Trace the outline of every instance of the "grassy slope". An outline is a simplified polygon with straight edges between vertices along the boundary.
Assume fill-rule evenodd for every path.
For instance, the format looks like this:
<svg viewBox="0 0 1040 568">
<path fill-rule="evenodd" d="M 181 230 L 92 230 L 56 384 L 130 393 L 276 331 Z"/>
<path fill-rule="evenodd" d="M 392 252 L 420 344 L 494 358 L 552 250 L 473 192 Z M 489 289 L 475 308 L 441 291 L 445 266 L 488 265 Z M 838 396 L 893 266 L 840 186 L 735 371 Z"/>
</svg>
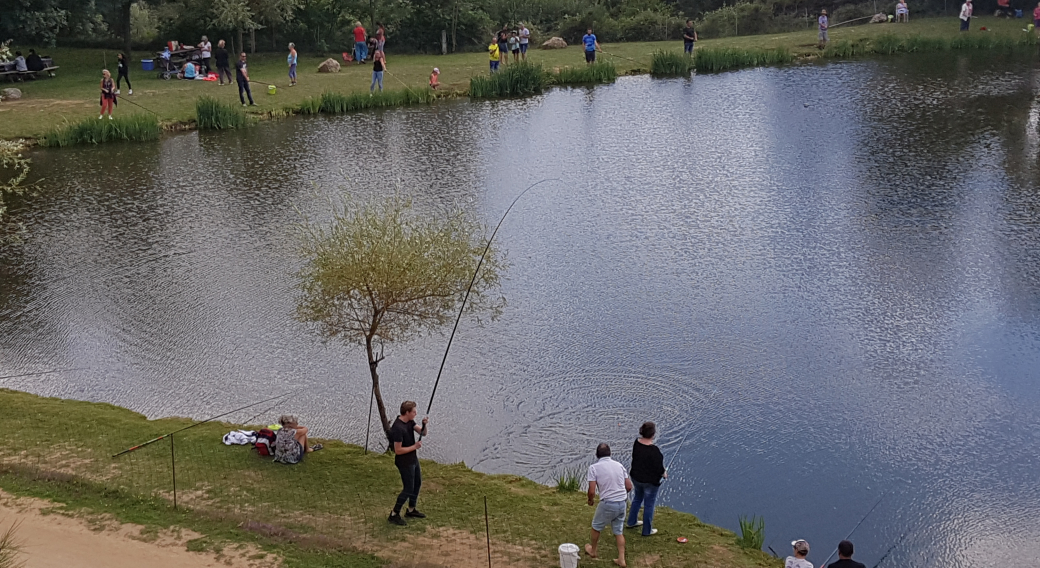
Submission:
<svg viewBox="0 0 1040 568">
<path fill-rule="evenodd" d="M 92 116 L 97 110 L 97 86 L 105 60 L 113 69 L 115 53 L 80 49 L 45 49 L 61 67 L 57 78 L 17 84 L 26 97 L 21 101 L 0 103 L 0 138 L 37 137 L 67 120 L 73 121 Z M 277 95 L 268 96 L 263 85 L 253 85 L 254 95 L 261 111 L 279 110 L 328 89 L 345 92 L 369 89 L 371 66 L 344 65 L 342 73 L 325 75 L 315 73 L 322 58 L 304 54 L 300 58 L 300 84 L 288 89 L 284 54 L 257 54 L 250 56 L 251 78 L 279 86 Z M 131 100 L 159 114 L 164 121 L 193 121 L 195 98 L 205 93 L 230 102 L 238 99 L 235 86 L 218 87 L 215 83 L 158 80 L 154 73 L 140 71 L 137 61 L 145 54 L 137 52 L 131 73 L 136 89 Z M 436 65 L 442 70 L 441 81 L 447 88 L 467 89 L 470 76 L 487 73 L 487 57 L 483 52 L 443 56 L 397 56 L 391 52 L 388 56 L 388 67 L 393 76 L 384 77 L 385 88 L 416 87 L 425 85 L 430 71 Z M 954 37 L 959 33 L 957 18 L 918 19 L 908 24 L 884 24 L 834 28 L 831 33 L 831 42 L 846 39 L 853 42 L 883 34 Z M 786 47 L 798 58 L 817 54 L 815 29 L 800 32 L 773 35 L 747 36 L 701 41 L 697 47 Z M 682 49 L 679 42 L 605 44 L 604 49 L 617 57 L 604 54 L 601 58 L 614 62 L 622 74 L 649 70 L 650 53 L 658 49 Z M 577 46 L 563 50 L 551 51 L 532 50 L 530 59 L 550 67 L 583 65 L 583 58 Z M 992 28 L 994 33 L 1020 36 L 1025 20 L 1009 20 L 982 17 L 972 19 L 973 34 L 982 26 Z M 117 113 L 144 112 L 132 105 L 123 103 Z M 24 51 L 29 46 L 17 46 Z"/>
<path fill-rule="evenodd" d="M 220 438 L 231 425 L 211 422 L 176 436 L 179 511 L 170 508 L 170 445 L 166 440 L 113 460 L 112 453 L 190 423 L 182 419 L 147 420 L 139 414 L 109 405 L 39 397 L 0 389 L 0 414 L 15 418 L 5 426 L 5 451 L 0 458 L 0 487 L 11 492 L 54 499 L 76 510 L 114 515 L 121 520 L 153 527 L 185 526 L 208 535 L 191 546 L 211 549 L 243 542 L 256 543 L 285 557 L 288 566 L 378 566 L 420 554 L 433 565 L 475 566 L 484 561 L 484 496 L 488 499 L 492 543 L 498 566 L 553 565 L 560 542 L 586 543 L 592 512 L 581 493 L 561 493 L 516 476 L 479 474 L 463 466 L 424 462 L 421 507 L 430 517 L 404 528 L 389 526 L 385 519 L 400 484 L 391 457 L 334 441 L 296 466 L 273 465 L 245 447 L 221 445 Z M 662 533 L 648 540 L 634 534 L 628 539 L 630 565 L 744 567 L 779 565 L 765 553 L 740 551 L 731 532 L 703 524 L 692 516 L 659 507 L 655 523 Z M 603 545 L 604 556 L 614 553 L 612 539 Z M 676 536 L 688 536 L 689 544 L 677 544 Z M 404 536 L 410 540 L 403 546 L 393 544 Z M 427 443 L 437 444 L 436 431 Z M 281 535 L 274 538 L 259 538 L 264 534 Z M 477 562 L 465 561 L 468 552 Z"/>
</svg>

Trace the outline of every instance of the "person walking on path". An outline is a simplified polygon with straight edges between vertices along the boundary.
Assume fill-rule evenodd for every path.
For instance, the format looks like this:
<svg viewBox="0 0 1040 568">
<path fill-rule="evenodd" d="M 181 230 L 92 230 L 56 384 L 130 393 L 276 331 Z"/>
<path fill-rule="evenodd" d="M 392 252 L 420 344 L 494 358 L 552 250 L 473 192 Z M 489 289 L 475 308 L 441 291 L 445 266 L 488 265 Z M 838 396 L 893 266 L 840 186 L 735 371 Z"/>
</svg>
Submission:
<svg viewBox="0 0 1040 568">
<path fill-rule="evenodd" d="M 625 559 L 625 539 L 623 533 L 627 497 L 633 486 L 623 466 L 610 458 L 611 450 L 605 442 L 597 446 L 596 453 L 597 461 L 589 467 L 587 479 L 588 483 L 588 506 L 595 505 L 595 495 L 598 489 L 600 496 L 600 501 L 593 518 L 590 538 L 591 542 L 585 545 L 585 553 L 592 558 L 598 558 L 598 543 L 601 531 L 609 524 L 616 539 L 619 557 L 614 560 L 615 564 L 623 568 L 627 566 Z"/>
<path fill-rule="evenodd" d="M 353 34 L 355 43 L 354 51 L 356 64 L 363 64 L 368 57 L 367 35 L 365 30 L 360 21 L 357 21 L 353 30 Z"/>
<path fill-rule="evenodd" d="M 132 86 L 128 75 L 129 69 L 129 64 L 124 53 L 119 53 L 117 56 L 117 72 L 116 89 L 115 93 L 119 96 L 120 92 L 121 82 L 125 80 L 128 86 L 128 94 L 132 95 L 133 93 Z"/>
<path fill-rule="evenodd" d="M 809 544 L 804 540 L 800 539 L 792 542 L 793 552 L 793 556 L 788 556 L 785 561 L 785 568 L 813 568 L 813 564 L 805 559 L 809 552 Z"/>
<path fill-rule="evenodd" d="M 642 525 L 642 536 L 650 536 L 659 532 L 652 525 L 657 494 L 663 478 L 667 478 L 663 454 L 653 442 L 657 430 L 654 422 L 645 422 L 640 428 L 639 433 L 640 437 L 633 444 L 630 477 L 635 491 L 626 524 L 630 529 Z M 637 521 L 639 509 L 643 507 L 643 521 Z"/>
<path fill-rule="evenodd" d="M 959 18 L 961 19 L 960 31 L 969 31 L 970 22 L 973 12 L 973 6 L 971 0 L 966 0 L 962 6 Z"/>
<path fill-rule="evenodd" d="M 587 34 L 583 36 L 582 41 L 584 46 L 585 60 L 588 66 L 596 62 L 596 51 L 601 50 L 596 37 L 593 33 L 592 27 L 587 29 Z"/>
<path fill-rule="evenodd" d="M 101 113 L 98 118 L 99 120 L 103 118 L 107 109 L 109 120 L 113 120 L 112 114 L 113 108 L 117 103 L 117 96 L 115 90 L 115 85 L 111 78 L 109 70 L 105 69 L 102 73 L 103 76 L 100 84 L 101 96 L 100 101 L 101 109 Z"/>
<path fill-rule="evenodd" d="M 853 543 L 847 540 L 844 540 L 839 543 L 837 548 L 838 552 L 839 560 L 829 565 L 828 568 L 866 568 L 865 565 L 859 562 L 852 560 L 854 549 Z"/>
<path fill-rule="evenodd" d="M 395 464 L 399 471 L 403 487 L 402 491 L 398 496 L 393 510 L 387 520 L 392 524 L 403 526 L 407 525 L 400 512 L 403 505 L 408 501 L 408 507 L 403 516 L 413 518 L 423 518 L 427 517 L 415 507 L 421 486 L 421 472 L 417 452 L 423 442 L 414 440 L 416 432 L 425 437 L 427 433 L 428 416 L 423 418 L 420 427 L 415 422 L 418 412 L 414 401 L 406 401 L 401 404 L 400 415 L 394 422 L 390 430 L 390 438 L 395 456 Z"/>
<path fill-rule="evenodd" d="M 215 59 L 220 85 L 224 85 L 224 77 L 227 76 L 227 84 L 231 85 L 232 79 L 230 71 L 229 54 L 225 46 L 226 45 L 224 40 L 218 40 L 218 46 L 215 52 Z"/>
<path fill-rule="evenodd" d="M 531 33 L 529 29 L 521 21 L 519 35 L 520 43 L 520 51 L 522 60 L 526 62 L 526 55 L 528 50 Z"/>
<path fill-rule="evenodd" d="M 293 42 L 288 44 L 289 53 L 287 58 L 287 62 L 289 67 L 289 71 L 288 73 L 290 81 L 290 87 L 297 85 L 297 71 L 298 55 Z"/>
<path fill-rule="evenodd" d="M 386 68 L 385 53 L 381 50 L 377 49 L 374 53 L 373 58 L 373 65 L 372 82 L 370 88 L 370 93 L 373 92 L 378 82 L 379 91 L 383 92 L 383 78 Z"/>
<path fill-rule="evenodd" d="M 498 71 L 500 62 L 500 54 L 498 38 L 493 36 L 490 44 L 488 48 L 490 62 L 490 73 L 493 74 Z"/>
<path fill-rule="evenodd" d="M 202 60 L 201 61 L 203 68 L 203 72 L 208 75 L 211 71 L 211 65 L 212 45 L 207 36 L 202 36 L 201 41 L 198 47 L 201 51 Z"/>
<path fill-rule="evenodd" d="M 819 43 L 819 48 L 824 50 L 829 40 L 828 32 L 829 22 L 826 9 L 823 9 L 818 19 L 819 35 L 818 33 Z"/>
<path fill-rule="evenodd" d="M 246 106 L 244 95 L 248 96 L 250 106 L 257 106 L 252 97 L 249 83 L 249 79 L 247 65 L 247 57 L 245 52 L 241 52 L 238 60 L 236 63 L 236 80 L 238 87 L 239 94 L 242 105 Z"/>
<path fill-rule="evenodd" d="M 683 30 L 684 48 L 684 53 L 688 55 L 692 55 L 694 50 L 694 45 L 697 40 L 697 34 L 693 24 L 693 21 L 688 19 L 686 22 L 686 26 Z"/>
</svg>

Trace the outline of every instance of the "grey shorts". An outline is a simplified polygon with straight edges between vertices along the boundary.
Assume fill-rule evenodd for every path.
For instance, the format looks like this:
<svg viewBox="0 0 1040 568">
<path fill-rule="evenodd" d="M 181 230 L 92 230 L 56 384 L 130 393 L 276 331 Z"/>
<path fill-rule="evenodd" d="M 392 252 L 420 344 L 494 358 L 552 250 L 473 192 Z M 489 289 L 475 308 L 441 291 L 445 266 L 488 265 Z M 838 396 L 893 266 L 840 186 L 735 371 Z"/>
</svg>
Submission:
<svg viewBox="0 0 1040 568">
<path fill-rule="evenodd" d="M 624 522 L 627 503 L 624 501 L 615 502 L 609 501 L 600 501 L 597 507 L 592 523 L 592 528 L 597 531 L 602 531 L 609 524 L 614 535 L 619 535 L 623 534 Z"/>
<path fill-rule="evenodd" d="M 819 33 L 819 40 L 822 41 L 829 41 L 828 32 L 827 30 L 820 30 Z"/>
</svg>

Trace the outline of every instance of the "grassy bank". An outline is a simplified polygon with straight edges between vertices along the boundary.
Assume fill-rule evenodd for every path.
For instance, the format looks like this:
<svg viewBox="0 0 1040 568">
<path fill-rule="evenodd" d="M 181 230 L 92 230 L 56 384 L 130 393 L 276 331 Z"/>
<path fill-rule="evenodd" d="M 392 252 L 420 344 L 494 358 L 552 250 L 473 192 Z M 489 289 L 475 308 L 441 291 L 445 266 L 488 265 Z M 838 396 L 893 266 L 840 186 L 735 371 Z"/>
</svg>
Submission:
<svg viewBox="0 0 1040 568">
<path fill-rule="evenodd" d="M 699 60 L 705 62 L 700 71 L 725 69 L 743 66 L 828 57 L 850 57 L 867 54 L 944 49 L 991 49 L 1024 42 L 1029 35 L 1022 31 L 1023 20 L 1009 20 L 986 17 L 973 18 L 971 33 L 959 33 L 957 18 L 917 19 L 909 24 L 876 24 L 834 28 L 831 32 L 831 47 L 822 54 L 816 46 L 816 30 L 770 35 L 732 37 L 698 42 Z M 60 126 L 97 115 L 99 71 L 107 64 L 114 66 L 114 53 L 87 49 L 44 49 L 61 67 L 57 77 L 16 84 L 24 94 L 23 100 L 0 102 L 0 138 L 37 138 Z M 319 98 L 324 92 L 367 93 L 371 79 L 371 66 L 344 65 L 340 74 L 317 74 L 316 69 L 324 58 L 306 54 L 299 56 L 300 85 L 288 88 L 284 54 L 273 53 L 250 55 L 250 76 L 261 84 L 254 84 L 254 98 L 260 107 L 250 107 L 250 112 L 258 115 L 281 114 L 298 109 L 305 100 Z M 139 60 L 148 54 L 134 53 L 133 62 L 134 95 L 128 95 L 125 84 L 122 91 L 136 103 L 158 114 L 164 123 L 194 123 L 196 100 L 202 95 L 230 105 L 239 101 L 236 87 L 201 81 L 159 80 L 154 73 L 139 71 Z M 446 91 L 467 92 L 472 78 L 488 76 L 488 64 L 485 52 L 448 55 L 395 55 L 391 42 L 388 63 L 394 88 L 424 89 L 433 66 L 441 68 L 441 82 Z M 600 60 L 614 64 L 617 74 L 645 73 L 650 70 L 654 51 L 681 51 L 681 42 L 645 42 L 604 45 Z M 531 50 L 528 60 L 546 69 L 579 70 L 585 65 L 580 46 L 572 46 L 562 50 Z M 268 95 L 262 84 L 279 86 L 275 95 Z M 133 106 L 121 105 L 116 114 L 128 113 Z M 769 53 L 784 54 L 780 59 L 762 56 Z M 24 51 L 31 46 L 14 46 Z M 984 26 L 991 31 L 977 31 Z"/>
<path fill-rule="evenodd" d="M 40 141 L 41 146 L 62 147 L 81 144 L 95 144 L 120 141 L 148 141 L 157 140 L 162 132 L 162 128 L 156 116 L 150 114 L 139 113 L 128 115 L 122 115 L 113 119 L 92 117 L 57 127 L 43 136 Z"/>
<path fill-rule="evenodd" d="M 109 405 L 38 397 L 0 389 L 0 412 L 16 418 L 5 429 L 6 452 L 0 455 L 0 488 L 16 494 L 47 498 L 66 504 L 70 510 L 88 514 L 102 513 L 152 528 L 187 527 L 204 534 L 188 546 L 212 551 L 246 542 L 283 557 L 287 566 L 395 566 L 422 559 L 429 566 L 487 566 L 484 504 L 486 496 L 494 566 L 555 566 L 558 545 L 563 542 L 586 543 L 592 512 L 579 492 L 561 492 L 513 475 L 483 475 L 464 466 L 424 462 L 421 507 L 430 517 L 403 528 L 389 525 L 385 518 L 400 486 L 392 457 L 334 441 L 296 466 L 273 465 L 244 446 L 223 446 L 221 437 L 232 425 L 208 423 L 174 436 L 177 509 L 173 510 L 171 444 L 166 440 L 114 459 L 115 452 L 190 423 L 181 419 L 148 420 L 139 414 Z M 721 567 L 780 566 L 778 561 L 759 551 L 741 550 L 732 532 L 703 524 L 691 515 L 659 508 L 654 522 L 661 532 L 654 538 L 629 537 L 629 565 L 673 567 L 706 565 Z M 258 420 L 269 421 L 281 410 L 273 410 Z M 255 408 L 244 411 L 241 420 L 249 420 Z M 676 543 L 677 536 L 687 536 L 689 544 Z M 611 542 L 604 544 L 605 556 L 613 550 Z M 438 443 L 435 431 L 426 445 Z M 608 559 L 590 565 L 612 565 Z"/>
</svg>

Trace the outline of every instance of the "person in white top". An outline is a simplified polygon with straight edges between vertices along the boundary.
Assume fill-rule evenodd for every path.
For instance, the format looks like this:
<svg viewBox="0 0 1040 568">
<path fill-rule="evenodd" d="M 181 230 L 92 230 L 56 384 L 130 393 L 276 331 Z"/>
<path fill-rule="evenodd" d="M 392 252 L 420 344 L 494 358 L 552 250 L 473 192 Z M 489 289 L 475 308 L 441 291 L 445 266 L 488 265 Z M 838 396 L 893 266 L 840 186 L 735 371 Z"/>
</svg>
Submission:
<svg viewBox="0 0 1040 568">
<path fill-rule="evenodd" d="M 787 556 L 785 563 L 785 568 L 813 568 L 813 564 L 805 559 L 809 551 L 809 544 L 804 540 L 800 539 L 792 542 L 794 556 Z"/>
<path fill-rule="evenodd" d="M 593 518 L 591 533 L 591 543 L 585 545 L 585 551 L 592 558 L 598 558 L 598 544 L 600 532 L 609 524 L 617 542 L 618 558 L 613 561 L 617 566 L 626 567 L 625 554 L 625 540 L 623 532 L 628 493 L 632 490 L 633 485 L 624 466 L 610 458 L 611 451 L 607 444 L 602 443 L 597 446 L 596 453 L 597 461 L 589 467 L 587 479 L 588 483 L 588 506 L 594 506 L 597 489 L 600 495 L 600 501 Z"/>
<path fill-rule="evenodd" d="M 202 36 L 201 41 L 198 47 L 201 51 L 202 62 L 205 74 L 209 73 L 211 69 L 211 65 L 212 45 L 206 36 Z"/>
<path fill-rule="evenodd" d="M 962 7 L 960 14 L 960 18 L 961 22 L 960 27 L 960 31 L 969 31 L 970 21 L 973 12 L 973 8 L 971 0 L 966 0 Z"/>
<path fill-rule="evenodd" d="M 522 23 L 520 23 L 520 29 L 519 33 L 520 43 L 520 50 L 521 56 L 523 61 L 526 61 L 526 54 L 529 46 L 529 42 L 531 34 L 530 30 Z"/>
</svg>

